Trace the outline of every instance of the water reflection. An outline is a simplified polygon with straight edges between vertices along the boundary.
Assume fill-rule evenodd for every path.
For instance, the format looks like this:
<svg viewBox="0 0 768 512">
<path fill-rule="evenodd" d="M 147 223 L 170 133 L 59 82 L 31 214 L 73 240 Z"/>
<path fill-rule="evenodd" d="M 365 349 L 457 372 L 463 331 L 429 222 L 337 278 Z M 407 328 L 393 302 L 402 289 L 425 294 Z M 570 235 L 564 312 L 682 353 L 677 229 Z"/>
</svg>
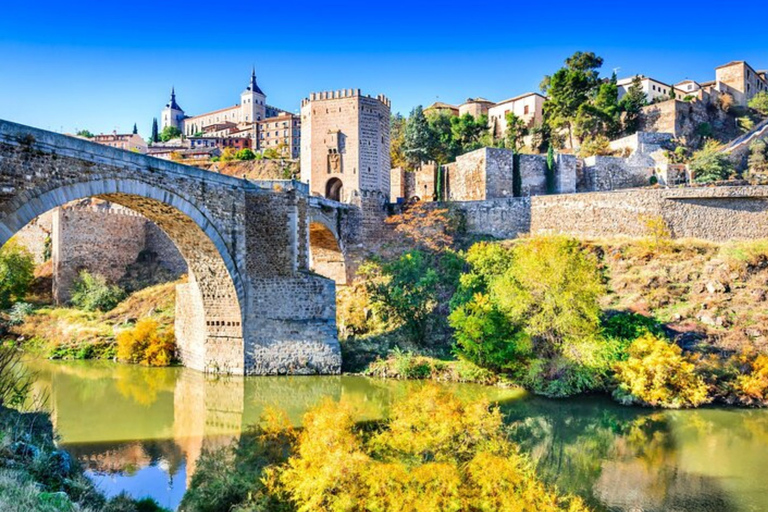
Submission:
<svg viewBox="0 0 768 512">
<path fill-rule="evenodd" d="M 54 424 L 64 446 L 83 463 L 91 475 L 110 496 L 124 490 L 137 497 L 151 495 L 163 505 L 176 508 L 194 471 L 196 461 L 203 450 L 226 446 L 238 437 L 243 428 L 257 421 L 267 405 L 284 409 L 296 426 L 306 410 L 326 397 L 347 399 L 356 406 L 360 420 L 385 417 L 392 402 L 422 383 L 371 380 L 358 377 L 290 377 L 216 378 L 180 368 L 154 369 L 99 362 L 65 363 L 33 360 L 30 364 L 39 374 L 35 392 L 48 395 Z M 513 437 L 532 458 L 541 477 L 565 491 L 581 495 L 597 510 L 624 511 L 768 511 L 768 410 L 706 409 L 691 411 L 659 411 L 621 407 L 606 399 L 593 398 L 563 401 L 541 400 L 517 391 L 470 385 L 448 385 L 456 393 L 468 399 L 484 398 L 501 403 Z"/>
<path fill-rule="evenodd" d="M 768 479 L 762 477 L 768 468 L 768 411 L 711 408 L 692 411 L 657 411 L 620 407 L 607 400 L 595 398 L 563 402 L 531 399 L 505 407 L 512 435 L 535 462 L 539 474 L 546 480 L 564 490 L 582 495 L 597 510 L 636 511 L 768 511 Z"/>
<path fill-rule="evenodd" d="M 209 376 L 182 368 L 159 369 L 100 362 L 59 362 L 32 360 L 27 364 L 39 374 L 34 393 L 48 396 L 48 404 L 62 445 L 78 458 L 109 496 L 124 490 L 137 497 L 150 495 L 166 506 L 175 508 L 195 470 L 197 460 L 203 450 L 224 447 L 236 439 L 245 427 L 257 422 L 267 407 L 274 406 L 286 411 L 290 420 L 297 426 L 306 411 L 327 396 L 335 400 L 344 398 L 354 405 L 361 420 L 384 418 L 391 403 L 423 383 L 380 381 L 348 376 L 304 377 L 262 377 L 246 378 Z M 520 396 L 521 392 L 468 385 L 450 386 L 458 394 L 471 399 L 485 397 L 494 400 L 507 400 Z"/>
</svg>

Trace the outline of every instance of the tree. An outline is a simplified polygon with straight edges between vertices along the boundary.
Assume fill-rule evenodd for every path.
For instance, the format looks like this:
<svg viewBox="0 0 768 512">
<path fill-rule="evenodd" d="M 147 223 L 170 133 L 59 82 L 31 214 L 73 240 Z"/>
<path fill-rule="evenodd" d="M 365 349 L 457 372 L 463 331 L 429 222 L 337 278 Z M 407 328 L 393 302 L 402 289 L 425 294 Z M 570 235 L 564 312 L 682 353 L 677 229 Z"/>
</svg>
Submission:
<svg viewBox="0 0 768 512">
<path fill-rule="evenodd" d="M 132 133 L 134 134 L 138 134 L 137 124 L 135 122 L 134 125 Z"/>
<path fill-rule="evenodd" d="M 758 112 L 761 116 L 765 117 L 768 116 L 768 92 L 761 91 L 752 98 L 748 103 L 748 107 Z"/>
<path fill-rule="evenodd" d="M 677 99 L 677 96 L 676 91 L 674 86 L 671 86 L 669 90 L 669 99 L 673 100 Z"/>
<path fill-rule="evenodd" d="M 475 117 L 468 113 L 458 117 L 451 117 L 450 120 L 452 140 L 459 149 L 460 153 L 468 152 L 479 147 L 479 143 L 482 137 L 488 130 L 488 121 L 487 116 L 483 115 L 476 119 Z"/>
<path fill-rule="evenodd" d="M 505 142 L 505 146 L 509 149 L 519 152 L 524 147 L 524 138 L 528 133 L 525 121 L 512 112 L 508 112 L 505 117 L 506 125 Z"/>
<path fill-rule="evenodd" d="M 394 168 L 405 168 L 408 164 L 404 152 L 403 147 L 405 139 L 405 132 L 406 120 L 401 114 L 397 113 L 398 114 L 392 114 L 390 120 L 390 148 L 391 166 Z"/>
<path fill-rule="evenodd" d="M 689 164 L 689 168 L 694 178 L 694 181 L 698 183 L 706 183 L 728 179 L 733 172 L 733 166 L 727 154 L 723 153 L 721 145 L 716 141 L 712 140 L 708 140 L 702 149 L 694 153 Z"/>
<path fill-rule="evenodd" d="M 89 130 L 85 129 L 76 132 L 76 135 L 82 137 L 88 138 L 92 138 L 95 136 Z"/>
<path fill-rule="evenodd" d="M 591 52 L 576 52 L 565 61 L 565 66 L 550 76 L 545 76 L 541 86 L 542 91 L 548 96 L 548 101 L 544 105 L 544 112 L 546 121 L 553 131 L 562 130 L 567 130 L 570 147 L 574 147 L 573 127 L 576 116 L 581 106 L 589 101 L 599 83 L 599 70 L 604 60 Z"/>
<path fill-rule="evenodd" d="M 34 278 L 34 260 L 31 254 L 12 239 L 4 245 L 0 251 L 0 308 L 5 309 L 9 307 L 16 301 L 22 300 L 26 294 Z"/>
<path fill-rule="evenodd" d="M 251 149 L 247 148 L 243 148 L 236 153 L 235 158 L 238 160 L 247 161 L 256 159 L 256 155 Z"/>
<path fill-rule="evenodd" d="M 230 147 L 228 147 L 223 149 L 221 154 L 220 157 L 220 161 L 225 162 L 232 161 L 236 159 L 236 155 L 237 153 L 235 149 Z"/>
<path fill-rule="evenodd" d="M 177 128 L 173 126 L 166 126 L 160 134 L 160 140 L 163 142 L 167 142 L 174 139 L 181 137 L 182 135 L 181 131 Z"/>
<path fill-rule="evenodd" d="M 455 117 L 445 112 L 437 112 L 427 116 L 428 126 L 431 133 L 430 137 L 431 145 L 428 152 L 429 160 L 433 160 L 439 164 L 444 164 L 454 160 L 457 155 L 461 153 L 461 147 L 454 137 L 452 129 L 452 124 Z"/>
<path fill-rule="evenodd" d="M 624 130 L 625 134 L 632 134 L 638 131 L 640 127 L 642 109 L 647 103 L 647 98 L 642 88 L 642 78 L 638 75 L 634 77 L 630 86 L 620 103 L 620 109 L 624 114 Z"/>
<path fill-rule="evenodd" d="M 404 209 L 401 214 L 388 217 L 384 222 L 394 226 L 395 232 L 402 236 L 418 248 L 437 252 L 442 251 L 452 246 L 454 242 L 454 234 L 456 230 L 455 221 L 450 217 L 449 210 L 442 208 L 433 208 L 424 202 L 418 202 Z"/>
<path fill-rule="evenodd" d="M 158 125 L 157 118 L 153 118 L 153 121 L 151 135 L 151 142 L 154 143 L 158 143 L 160 139 L 159 140 Z"/>
<path fill-rule="evenodd" d="M 604 291 L 596 259 L 592 254 L 583 251 L 576 240 L 559 236 L 541 236 L 528 239 L 514 246 L 512 264 L 504 274 L 492 282 L 490 288 L 491 296 L 513 324 L 521 327 L 534 339 L 538 353 L 542 355 L 559 354 L 565 344 L 595 337 L 600 330 L 600 308 L 598 302 Z"/>
<path fill-rule="evenodd" d="M 402 147 L 405 159 L 409 167 L 413 169 L 418 167 L 429 160 L 434 147 L 434 140 L 433 133 L 421 106 L 417 106 L 411 113 L 405 127 L 404 138 Z"/>
<path fill-rule="evenodd" d="M 433 259 L 423 251 L 414 250 L 405 253 L 395 260 L 381 265 L 370 263 L 362 266 L 359 273 L 366 278 L 365 285 L 372 304 L 385 321 L 401 325 L 414 343 L 422 343 L 426 341 L 426 335 L 432 322 L 437 319 L 433 313 L 438 304 L 438 293 L 440 282 L 440 276 L 433 265 Z"/>
</svg>

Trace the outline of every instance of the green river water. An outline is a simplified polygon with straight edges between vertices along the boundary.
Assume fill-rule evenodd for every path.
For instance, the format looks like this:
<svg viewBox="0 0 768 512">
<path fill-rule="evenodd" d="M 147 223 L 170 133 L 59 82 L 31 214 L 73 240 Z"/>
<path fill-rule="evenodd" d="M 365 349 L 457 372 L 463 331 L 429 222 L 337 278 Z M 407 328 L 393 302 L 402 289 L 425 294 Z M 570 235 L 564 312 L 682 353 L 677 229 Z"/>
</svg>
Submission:
<svg viewBox="0 0 768 512">
<path fill-rule="evenodd" d="M 34 392 L 45 396 L 62 446 L 83 463 L 91 477 L 108 496 L 124 491 L 136 497 L 151 496 L 164 506 L 177 508 L 201 450 L 230 444 L 244 427 L 257 421 L 265 406 L 280 406 L 297 425 L 304 411 L 325 397 L 345 398 L 356 404 L 362 420 L 386 416 L 390 403 L 422 383 L 385 381 L 352 376 L 212 378 L 184 368 L 157 369 L 98 362 L 56 362 L 36 360 L 27 363 L 39 375 Z M 582 495 L 596 510 L 625 511 L 768 511 L 768 410 L 706 408 L 692 411 L 660 411 L 622 407 L 602 397 L 555 401 L 532 397 L 520 391 L 464 384 L 446 386 L 465 398 L 485 397 L 501 405 L 512 436 L 533 459 L 539 476 L 560 489 Z"/>
</svg>

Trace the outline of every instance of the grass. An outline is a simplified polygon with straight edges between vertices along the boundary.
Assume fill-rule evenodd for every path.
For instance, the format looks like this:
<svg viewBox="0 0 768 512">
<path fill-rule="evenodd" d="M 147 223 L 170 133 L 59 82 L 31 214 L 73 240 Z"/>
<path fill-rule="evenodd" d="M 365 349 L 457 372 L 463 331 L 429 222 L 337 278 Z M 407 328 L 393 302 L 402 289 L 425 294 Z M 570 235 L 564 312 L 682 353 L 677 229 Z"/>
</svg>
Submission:
<svg viewBox="0 0 768 512">
<path fill-rule="evenodd" d="M 172 328 L 174 322 L 175 304 L 175 288 L 179 281 L 157 285 L 143 289 L 129 296 L 110 312 L 87 312 L 72 308 L 45 306 L 28 315 L 23 323 L 10 329 L 18 344 L 26 350 L 41 356 L 59 359 L 112 359 L 115 355 L 116 336 L 120 331 L 132 326 L 141 318 L 150 317 L 156 320 L 161 328 Z"/>
</svg>

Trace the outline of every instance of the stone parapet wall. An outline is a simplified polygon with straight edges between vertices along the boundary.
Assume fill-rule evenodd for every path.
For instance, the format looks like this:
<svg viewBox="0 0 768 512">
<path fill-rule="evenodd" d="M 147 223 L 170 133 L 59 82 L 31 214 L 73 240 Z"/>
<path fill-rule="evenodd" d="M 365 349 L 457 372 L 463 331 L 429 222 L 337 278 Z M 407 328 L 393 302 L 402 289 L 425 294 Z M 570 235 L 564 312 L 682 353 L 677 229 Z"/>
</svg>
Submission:
<svg viewBox="0 0 768 512">
<path fill-rule="evenodd" d="M 618 236 L 639 237 L 648 236 L 649 232 L 646 223 L 648 219 L 662 219 L 673 238 L 696 238 L 714 241 L 768 238 L 768 186 L 748 186 L 744 187 L 715 187 L 660 189 L 635 189 L 611 192 L 552 195 L 473 202 L 454 203 L 454 207 L 464 215 L 468 232 L 477 235 L 491 236 L 501 239 L 515 238 L 523 234 L 559 233 L 579 237 L 603 237 Z"/>
</svg>

